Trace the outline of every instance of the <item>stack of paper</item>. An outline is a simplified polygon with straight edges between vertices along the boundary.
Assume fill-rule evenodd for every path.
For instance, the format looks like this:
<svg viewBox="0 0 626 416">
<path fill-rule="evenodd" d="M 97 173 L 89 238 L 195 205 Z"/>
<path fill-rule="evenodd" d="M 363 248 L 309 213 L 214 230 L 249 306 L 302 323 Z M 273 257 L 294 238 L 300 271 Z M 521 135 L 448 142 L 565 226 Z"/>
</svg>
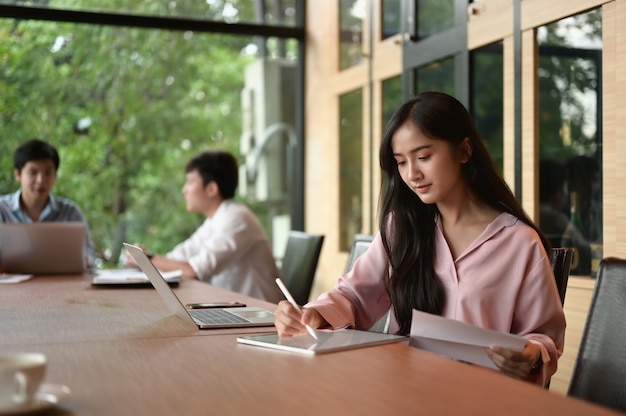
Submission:
<svg viewBox="0 0 626 416">
<path fill-rule="evenodd" d="M 93 284 L 146 284 L 150 282 L 147 277 L 140 269 L 102 269 L 97 271 L 92 281 Z M 168 283 L 175 283 L 179 282 L 182 275 L 182 270 L 174 270 L 176 271 L 160 272 Z"/>
</svg>

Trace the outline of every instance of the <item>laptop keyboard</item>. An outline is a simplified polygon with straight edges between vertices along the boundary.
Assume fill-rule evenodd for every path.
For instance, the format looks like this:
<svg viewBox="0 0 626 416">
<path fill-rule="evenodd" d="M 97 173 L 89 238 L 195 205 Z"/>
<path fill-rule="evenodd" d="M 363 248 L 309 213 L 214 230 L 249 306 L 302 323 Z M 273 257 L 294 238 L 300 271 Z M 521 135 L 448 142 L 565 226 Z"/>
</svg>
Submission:
<svg viewBox="0 0 626 416">
<path fill-rule="evenodd" d="M 227 311 L 222 309 L 194 309 L 189 311 L 194 318 L 198 321 L 203 324 L 237 324 L 250 322 L 250 321 Z"/>
</svg>

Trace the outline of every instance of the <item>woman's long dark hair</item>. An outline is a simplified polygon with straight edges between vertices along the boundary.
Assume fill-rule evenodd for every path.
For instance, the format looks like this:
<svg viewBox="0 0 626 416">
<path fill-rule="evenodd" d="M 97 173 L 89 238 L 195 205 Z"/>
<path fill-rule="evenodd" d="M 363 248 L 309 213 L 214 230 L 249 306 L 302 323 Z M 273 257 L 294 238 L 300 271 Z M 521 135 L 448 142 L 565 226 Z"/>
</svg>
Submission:
<svg viewBox="0 0 626 416">
<path fill-rule="evenodd" d="M 399 333 L 408 334 L 410 330 L 412 309 L 441 315 L 445 300 L 442 285 L 434 270 L 436 217 L 438 212 L 436 204 L 426 204 L 402 181 L 392 149 L 392 139 L 397 129 L 407 121 L 411 121 L 423 134 L 432 139 L 448 141 L 452 146 L 459 146 L 466 137 L 470 140 L 472 148 L 471 156 L 463 166 L 462 173 L 473 194 L 480 200 L 496 210 L 510 213 L 537 231 L 548 254 L 551 249 L 550 243 L 527 215 L 496 168 L 468 112 L 458 100 L 446 94 L 438 92 L 423 92 L 405 102 L 392 116 L 388 122 L 381 145 L 379 157 L 383 176 L 379 225 L 384 247 L 388 257 L 391 275 L 387 286 L 400 328 Z"/>
</svg>

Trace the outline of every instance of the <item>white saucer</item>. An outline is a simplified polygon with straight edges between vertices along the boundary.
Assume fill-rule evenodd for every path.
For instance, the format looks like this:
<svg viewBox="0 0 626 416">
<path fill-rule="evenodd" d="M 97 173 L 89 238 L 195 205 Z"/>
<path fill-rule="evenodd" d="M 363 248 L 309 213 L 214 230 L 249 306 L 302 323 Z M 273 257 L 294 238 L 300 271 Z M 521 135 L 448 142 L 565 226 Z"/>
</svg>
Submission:
<svg viewBox="0 0 626 416">
<path fill-rule="evenodd" d="M 51 408 L 63 402 L 69 398 L 70 394 L 70 389 L 66 386 L 58 384 L 47 383 L 43 383 L 40 388 L 35 398 L 32 402 L 22 405 L 14 407 L 0 409 L 0 415 L 15 415 L 35 413 Z"/>
</svg>

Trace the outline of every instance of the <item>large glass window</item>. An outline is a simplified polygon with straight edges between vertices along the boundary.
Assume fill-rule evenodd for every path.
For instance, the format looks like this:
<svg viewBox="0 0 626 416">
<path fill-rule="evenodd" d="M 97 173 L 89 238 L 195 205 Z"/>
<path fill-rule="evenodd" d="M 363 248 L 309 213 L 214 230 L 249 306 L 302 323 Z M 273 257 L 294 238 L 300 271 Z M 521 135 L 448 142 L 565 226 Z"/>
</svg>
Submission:
<svg viewBox="0 0 626 416">
<path fill-rule="evenodd" d="M 366 7 L 366 2 L 362 0 L 342 0 L 339 4 L 339 17 L 340 21 L 339 28 L 340 62 L 340 69 L 345 69 L 360 64 L 363 59 L 363 20 L 365 19 Z"/>
<path fill-rule="evenodd" d="M 600 9 L 567 18 L 537 29 L 537 37 L 539 48 L 539 95 L 538 114 L 540 159 L 540 226 L 555 246 L 570 246 L 576 249 L 572 266 L 572 274 L 594 274 L 602 254 L 602 176 L 601 87 L 601 52 L 602 46 Z"/>
<path fill-rule="evenodd" d="M 455 26 L 455 0 L 417 0 L 417 31 L 418 39 L 423 39 L 435 34 L 443 32 Z"/>
<path fill-rule="evenodd" d="M 471 102 L 470 109 L 478 130 L 498 168 L 502 172 L 503 166 L 503 51 L 501 42 L 479 48 L 471 52 L 470 56 L 471 86 L 470 98 Z"/>
<path fill-rule="evenodd" d="M 383 118 L 382 123 L 383 133 L 387 123 L 395 111 L 404 101 L 403 91 L 402 76 L 398 76 L 384 80 L 382 84 L 382 114 Z"/>
<path fill-rule="evenodd" d="M 455 95 L 454 70 L 454 57 L 448 57 L 419 67 L 415 70 L 416 78 L 416 93 L 427 91 L 438 91 L 446 93 L 453 96 Z"/>
<path fill-rule="evenodd" d="M 13 193 L 18 187 L 13 178 L 11 153 L 20 143 L 35 137 L 47 140 L 59 149 L 61 156 L 59 175 L 53 193 L 77 201 L 87 216 L 95 245 L 103 259 L 116 263 L 123 241 L 149 242 L 154 251 L 165 252 L 184 239 L 200 224 L 203 218 L 187 213 L 181 191 L 186 160 L 201 151 L 213 148 L 228 150 L 237 156 L 242 167 L 238 197 L 253 207 L 271 237 L 275 217 L 289 216 L 295 185 L 293 171 L 288 172 L 288 160 L 294 165 L 296 90 L 298 40 L 266 38 L 266 48 L 261 55 L 257 37 L 186 31 L 173 31 L 87 24 L 0 19 L 0 138 L 0 194 Z"/>
<path fill-rule="evenodd" d="M 381 34 L 382 40 L 400 33 L 402 24 L 401 13 L 401 0 L 382 0 L 382 12 L 381 16 L 382 22 L 382 32 Z"/>
<path fill-rule="evenodd" d="M 355 234 L 361 232 L 362 226 L 362 194 L 363 176 L 362 172 L 363 166 L 362 160 L 363 156 L 363 93 L 361 89 L 340 96 L 339 160 L 340 172 L 339 184 L 340 206 L 340 250 L 348 250 Z"/>
<path fill-rule="evenodd" d="M 467 48 L 467 3 L 457 0 L 445 0 L 441 1 L 429 0 L 403 0 L 404 39 L 402 51 L 403 55 L 404 89 L 406 94 L 411 94 L 427 91 L 440 91 L 454 96 L 466 105 L 469 101 L 469 54 Z"/>
<path fill-rule="evenodd" d="M 216 21 L 227 23 L 262 23 L 266 25 L 291 26 L 296 26 L 296 0 L 248 0 L 244 1 L 236 0 L 179 1 L 113 0 L 52 0 L 44 1 L 22 0 L 0 0 L 0 4 L 18 5 L 80 11 L 119 13 L 125 13 L 148 16 L 177 17 Z"/>
</svg>

